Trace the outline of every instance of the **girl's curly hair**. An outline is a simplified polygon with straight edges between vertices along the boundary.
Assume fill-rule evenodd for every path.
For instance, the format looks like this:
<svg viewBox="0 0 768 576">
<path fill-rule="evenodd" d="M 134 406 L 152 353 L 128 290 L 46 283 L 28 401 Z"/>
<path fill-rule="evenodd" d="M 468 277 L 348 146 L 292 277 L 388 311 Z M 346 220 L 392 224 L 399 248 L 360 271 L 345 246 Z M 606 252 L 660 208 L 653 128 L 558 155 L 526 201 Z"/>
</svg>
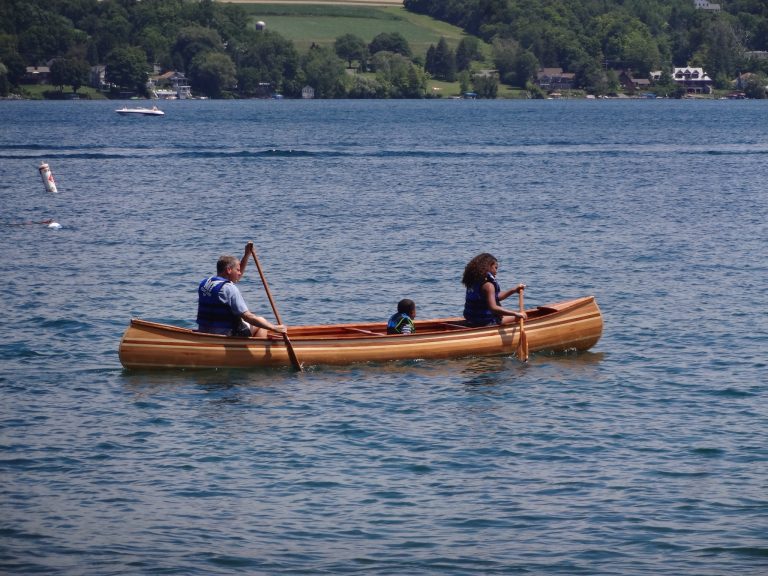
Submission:
<svg viewBox="0 0 768 576">
<path fill-rule="evenodd" d="M 486 275 L 490 271 L 490 267 L 498 261 L 491 253 L 481 253 L 473 258 L 465 267 L 462 279 L 462 283 L 465 287 L 470 288 L 486 279 Z"/>
</svg>

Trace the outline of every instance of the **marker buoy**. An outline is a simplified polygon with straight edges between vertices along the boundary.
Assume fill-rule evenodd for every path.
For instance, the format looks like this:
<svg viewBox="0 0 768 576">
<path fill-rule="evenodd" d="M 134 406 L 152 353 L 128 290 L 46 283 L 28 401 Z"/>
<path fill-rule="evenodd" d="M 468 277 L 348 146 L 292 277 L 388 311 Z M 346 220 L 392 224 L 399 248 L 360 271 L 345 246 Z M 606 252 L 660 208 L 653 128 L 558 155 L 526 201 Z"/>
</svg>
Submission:
<svg viewBox="0 0 768 576">
<path fill-rule="evenodd" d="M 52 222 L 47 225 L 47 228 L 57 230 L 62 228 L 61 224 L 60 224 L 56 222 Z"/>
<path fill-rule="evenodd" d="M 57 189 L 55 181 L 52 173 L 47 163 L 42 163 L 38 169 L 44 184 L 47 191 L 51 193 L 57 193 Z"/>
</svg>

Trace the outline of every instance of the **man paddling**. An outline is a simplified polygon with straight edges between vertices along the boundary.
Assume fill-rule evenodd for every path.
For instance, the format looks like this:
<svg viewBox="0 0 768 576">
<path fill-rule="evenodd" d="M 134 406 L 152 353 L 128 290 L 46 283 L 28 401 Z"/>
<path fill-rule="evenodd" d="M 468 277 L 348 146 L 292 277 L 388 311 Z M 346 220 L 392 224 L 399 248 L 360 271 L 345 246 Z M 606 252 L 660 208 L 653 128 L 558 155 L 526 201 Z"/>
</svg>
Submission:
<svg viewBox="0 0 768 576">
<path fill-rule="evenodd" d="M 275 325 L 265 319 L 250 312 L 236 284 L 243 276 L 254 245 L 250 242 L 246 245 L 244 255 L 239 262 L 234 256 L 226 255 L 222 256 L 217 260 L 217 274 L 201 281 L 198 288 L 198 307 L 197 320 L 199 332 L 246 337 L 251 336 L 265 338 L 269 331 L 285 334 L 287 330 L 283 324 Z"/>
</svg>

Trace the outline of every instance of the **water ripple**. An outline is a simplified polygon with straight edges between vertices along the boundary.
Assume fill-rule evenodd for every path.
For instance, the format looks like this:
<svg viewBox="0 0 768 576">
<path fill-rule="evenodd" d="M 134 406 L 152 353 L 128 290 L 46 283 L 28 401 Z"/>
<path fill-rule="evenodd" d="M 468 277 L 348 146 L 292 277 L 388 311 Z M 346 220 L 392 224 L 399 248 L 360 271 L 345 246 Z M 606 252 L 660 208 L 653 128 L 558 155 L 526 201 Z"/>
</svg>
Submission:
<svg viewBox="0 0 768 576">
<path fill-rule="evenodd" d="M 36 222 L 51 214 L 64 225 L 59 235 L 38 226 L 5 226 L 1 259 L 6 276 L 6 329 L 0 342 L 0 572 L 12 574 L 409 574 L 760 575 L 766 568 L 768 416 L 764 378 L 768 327 L 758 311 L 764 310 L 766 183 L 764 102 L 192 102 L 169 103 L 163 124 L 120 122 L 111 103 L 0 102 L 0 162 L 3 223 Z M 487 249 L 499 256 L 502 285 L 525 281 L 530 306 L 595 293 L 605 318 L 604 337 L 591 353 L 534 354 L 526 365 L 509 357 L 312 367 L 301 374 L 278 370 L 123 371 L 116 350 L 129 316 L 194 326 L 195 286 L 221 253 L 237 253 L 253 238 L 282 315 L 289 325 L 387 319 L 399 298 L 413 298 L 421 318 L 461 314 L 461 270 L 470 256 Z M 254 311 L 272 317 L 260 280 L 250 267 L 240 285 Z M 58 195 L 45 194 L 36 168 L 48 160 L 61 187 Z"/>
</svg>

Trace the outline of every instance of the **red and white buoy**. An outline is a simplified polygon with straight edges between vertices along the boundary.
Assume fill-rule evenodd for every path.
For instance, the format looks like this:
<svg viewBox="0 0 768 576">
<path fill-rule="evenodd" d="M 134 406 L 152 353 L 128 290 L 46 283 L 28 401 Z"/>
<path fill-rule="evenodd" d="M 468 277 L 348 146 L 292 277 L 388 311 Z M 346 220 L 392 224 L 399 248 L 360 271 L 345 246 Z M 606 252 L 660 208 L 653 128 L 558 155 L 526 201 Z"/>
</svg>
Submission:
<svg viewBox="0 0 768 576">
<path fill-rule="evenodd" d="M 41 163 L 38 169 L 44 184 L 47 191 L 51 193 L 57 193 L 57 189 L 55 181 L 52 173 L 47 163 Z"/>
</svg>

